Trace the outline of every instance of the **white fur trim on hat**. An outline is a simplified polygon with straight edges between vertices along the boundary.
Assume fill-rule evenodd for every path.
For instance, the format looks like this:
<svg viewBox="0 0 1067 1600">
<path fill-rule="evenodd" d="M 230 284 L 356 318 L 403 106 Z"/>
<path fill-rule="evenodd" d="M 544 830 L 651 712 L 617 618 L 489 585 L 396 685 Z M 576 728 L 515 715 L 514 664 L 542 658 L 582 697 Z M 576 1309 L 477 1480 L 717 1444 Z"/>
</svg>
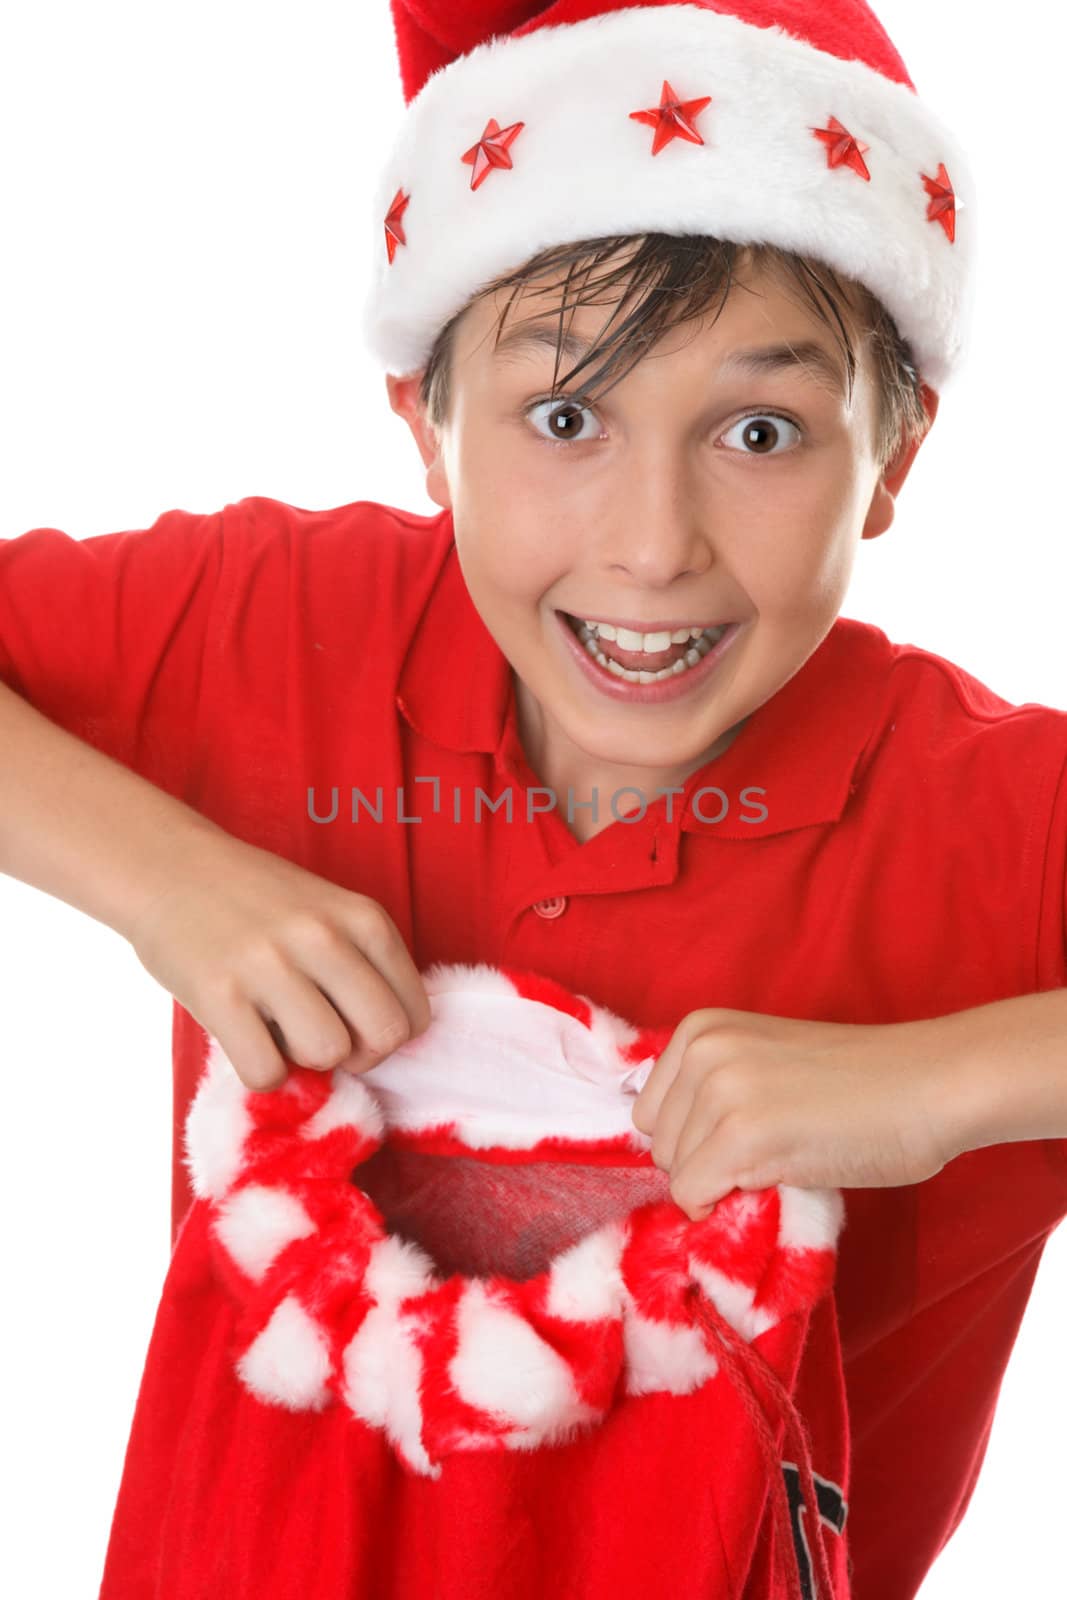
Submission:
<svg viewBox="0 0 1067 1600">
<path fill-rule="evenodd" d="M 548 247 L 585 238 L 655 232 L 716 235 L 740 243 L 765 242 L 814 257 L 866 285 L 891 313 L 912 347 L 922 379 L 938 390 L 958 362 L 973 303 L 974 187 L 962 148 L 911 87 L 860 61 L 833 55 L 777 27 L 761 27 L 694 3 L 630 8 L 524 34 L 492 38 L 431 75 L 409 106 L 376 188 L 373 219 L 375 255 L 363 326 L 371 352 L 390 372 L 404 376 L 423 368 L 439 331 L 484 285 Z M 694 121 L 703 143 L 676 137 L 652 155 L 653 130 L 630 113 L 657 106 L 666 80 L 681 101 L 712 97 Z M 491 118 L 502 128 L 523 124 L 506 149 L 511 167 L 495 167 L 475 189 L 463 154 L 482 140 Z M 815 129 L 834 128 L 833 118 L 859 143 L 868 177 L 844 160 L 834 163 Z M 935 182 L 945 167 L 959 217 L 951 240 L 923 178 Z M 403 243 L 387 244 L 383 224 L 400 196 Z"/>
</svg>

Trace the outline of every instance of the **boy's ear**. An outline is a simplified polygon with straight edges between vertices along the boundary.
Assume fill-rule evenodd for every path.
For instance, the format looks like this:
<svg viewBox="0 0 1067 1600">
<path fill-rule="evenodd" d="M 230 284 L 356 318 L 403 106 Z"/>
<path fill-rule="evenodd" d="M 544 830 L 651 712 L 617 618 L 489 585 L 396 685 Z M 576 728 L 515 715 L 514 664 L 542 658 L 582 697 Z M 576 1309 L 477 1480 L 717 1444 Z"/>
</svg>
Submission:
<svg viewBox="0 0 1067 1600">
<path fill-rule="evenodd" d="M 422 372 L 401 378 L 391 374 L 386 374 L 386 385 L 391 408 L 408 423 L 420 453 L 426 472 L 426 491 L 430 498 L 443 509 L 449 509 L 452 502 L 441 452 L 439 434 L 429 421 L 419 397 Z"/>
<path fill-rule="evenodd" d="M 923 407 L 928 419 L 927 431 L 921 439 L 914 440 L 895 457 L 884 469 L 872 500 L 861 537 L 867 539 L 877 537 L 891 526 L 895 512 L 895 501 L 921 446 L 933 425 L 939 406 L 939 394 L 924 383 L 920 385 Z"/>
</svg>

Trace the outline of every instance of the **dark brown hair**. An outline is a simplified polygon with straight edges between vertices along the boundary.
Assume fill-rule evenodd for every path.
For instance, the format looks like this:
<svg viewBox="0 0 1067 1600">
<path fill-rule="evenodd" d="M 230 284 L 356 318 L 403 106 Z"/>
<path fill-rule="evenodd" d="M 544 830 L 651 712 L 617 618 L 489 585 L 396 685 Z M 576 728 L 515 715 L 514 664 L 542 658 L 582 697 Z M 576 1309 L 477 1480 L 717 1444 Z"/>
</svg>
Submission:
<svg viewBox="0 0 1067 1600">
<path fill-rule="evenodd" d="M 600 357 L 602 366 L 581 386 L 581 399 L 591 403 L 597 381 L 619 382 L 669 328 L 699 317 L 720 298 L 719 315 L 731 290 L 747 287 L 734 277 L 742 260 L 771 273 L 787 291 L 793 286 L 818 318 L 833 329 L 844 358 L 850 403 L 858 368 L 857 350 L 865 345 L 879 397 L 874 449 L 882 471 L 908 445 L 924 436 L 930 426 L 913 352 L 883 304 L 858 281 L 840 276 L 823 262 L 764 243 L 742 245 L 705 236 L 652 233 L 636 236 L 609 236 L 569 243 L 542 251 L 519 268 L 486 284 L 473 299 L 480 300 L 507 289 L 513 290 L 499 317 L 496 334 L 499 340 L 511 304 L 526 290 L 561 273 L 560 331 L 565 311 L 597 302 L 596 293 L 624 292 L 590 351 L 560 379 L 558 345 L 552 395 Z M 472 301 L 446 323 L 437 337 L 420 383 L 420 396 L 431 424 L 440 428 L 450 411 L 452 354 L 456 327 Z M 636 300 L 635 309 L 608 332 L 623 307 Z M 579 283 L 573 299 L 567 298 L 575 279 Z"/>
</svg>

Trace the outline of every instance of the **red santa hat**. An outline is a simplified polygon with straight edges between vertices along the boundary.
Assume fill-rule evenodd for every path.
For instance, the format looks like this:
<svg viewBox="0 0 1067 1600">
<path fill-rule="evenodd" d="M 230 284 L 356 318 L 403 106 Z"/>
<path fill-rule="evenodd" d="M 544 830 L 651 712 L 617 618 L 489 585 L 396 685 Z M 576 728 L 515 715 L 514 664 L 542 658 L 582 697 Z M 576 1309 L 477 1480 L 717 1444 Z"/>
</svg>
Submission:
<svg viewBox="0 0 1067 1600">
<path fill-rule="evenodd" d="M 973 306 L 973 184 L 962 149 L 918 94 L 900 55 L 865 0 L 690 0 L 673 4 L 619 0 L 462 0 L 391 0 L 407 112 L 380 174 L 374 201 L 375 256 L 363 328 L 372 354 L 392 373 L 405 376 L 424 367 L 440 329 L 478 290 L 546 248 L 586 238 L 656 232 L 768 244 L 813 257 L 866 286 L 892 314 L 926 385 L 938 391 L 958 364 Z"/>
</svg>

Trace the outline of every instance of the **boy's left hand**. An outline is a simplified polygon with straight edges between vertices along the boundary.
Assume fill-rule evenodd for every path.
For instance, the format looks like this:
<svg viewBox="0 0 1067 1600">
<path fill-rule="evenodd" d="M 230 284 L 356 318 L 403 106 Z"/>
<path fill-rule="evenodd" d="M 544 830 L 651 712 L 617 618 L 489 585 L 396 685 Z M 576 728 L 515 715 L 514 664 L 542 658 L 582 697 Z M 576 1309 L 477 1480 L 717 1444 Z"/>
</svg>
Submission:
<svg viewBox="0 0 1067 1600">
<path fill-rule="evenodd" d="M 931 1177 L 960 1152 L 953 1095 L 946 1091 L 946 1039 L 933 1022 L 868 1025 L 815 1022 L 712 1007 L 689 1013 L 675 1030 L 631 1109 L 634 1126 L 652 1137 L 652 1160 L 671 1175 L 671 1197 L 692 1220 L 700 1220 L 733 1188 L 752 1190 L 783 1184 L 806 1188 L 907 1186 Z"/>
</svg>

